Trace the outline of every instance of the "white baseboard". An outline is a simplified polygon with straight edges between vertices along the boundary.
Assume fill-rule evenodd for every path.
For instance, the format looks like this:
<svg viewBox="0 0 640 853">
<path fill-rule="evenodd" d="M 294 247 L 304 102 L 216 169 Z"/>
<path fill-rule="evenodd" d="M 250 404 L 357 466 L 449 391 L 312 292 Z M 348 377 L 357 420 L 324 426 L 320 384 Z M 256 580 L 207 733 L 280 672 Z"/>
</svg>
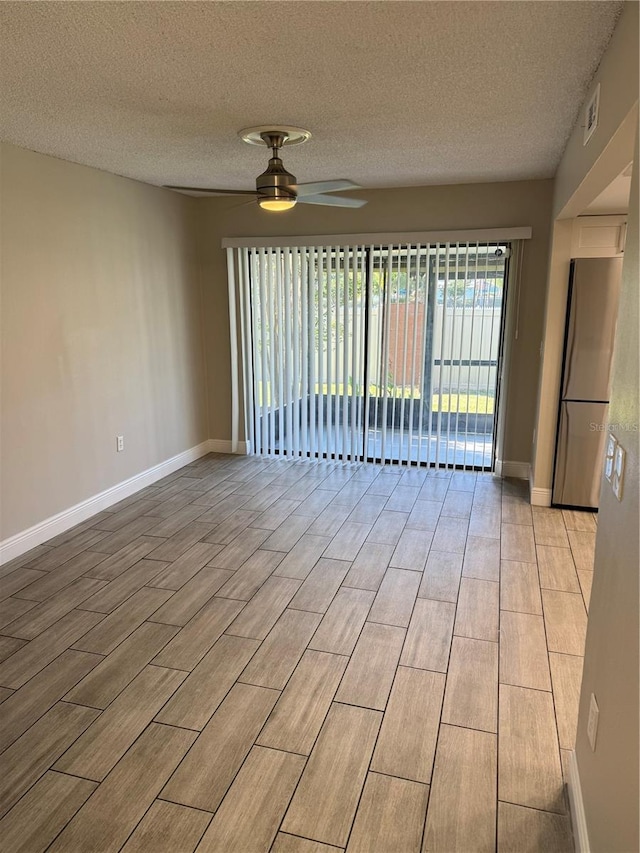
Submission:
<svg viewBox="0 0 640 853">
<path fill-rule="evenodd" d="M 213 452 L 231 453 L 231 441 L 213 440 L 209 439 L 114 486 L 40 522 L 28 529 L 12 536 L 0 542 L 0 566 L 82 522 L 101 511 L 207 454 Z M 242 442 L 238 452 L 246 454 L 246 443 Z"/>
<path fill-rule="evenodd" d="M 498 476 L 515 478 L 518 479 L 528 479 L 529 475 L 529 463 L 503 460 L 496 460 L 495 468 L 495 472 Z"/>
<path fill-rule="evenodd" d="M 552 490 L 532 487 L 530 489 L 530 503 L 535 506 L 546 507 L 551 507 L 551 500 Z"/>
<path fill-rule="evenodd" d="M 569 759 L 569 769 L 568 790 L 575 848 L 576 853 L 590 853 L 590 847 L 585 813 L 578 768 L 575 751 L 572 750 Z"/>
<path fill-rule="evenodd" d="M 528 477 L 529 482 L 530 502 L 532 506 L 549 507 L 551 506 L 552 489 L 535 487 L 533 484 L 533 469 L 530 465 Z"/>
</svg>

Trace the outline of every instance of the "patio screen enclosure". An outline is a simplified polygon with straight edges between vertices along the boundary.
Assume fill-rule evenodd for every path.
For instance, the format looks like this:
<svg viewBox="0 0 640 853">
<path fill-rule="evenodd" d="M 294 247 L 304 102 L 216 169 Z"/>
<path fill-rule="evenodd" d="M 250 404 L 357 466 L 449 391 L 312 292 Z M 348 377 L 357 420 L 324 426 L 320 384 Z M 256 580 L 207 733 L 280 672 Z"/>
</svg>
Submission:
<svg viewBox="0 0 640 853">
<path fill-rule="evenodd" d="M 392 245 L 325 245 L 227 248 L 232 321 L 240 343 L 232 345 L 233 367 L 242 378 L 245 430 L 251 452 L 258 454 L 357 460 L 475 469 L 492 469 L 494 460 L 494 439 L 502 348 L 507 272 L 511 247 L 508 241 Z M 240 401 L 236 399 L 234 417 L 238 416 Z"/>
</svg>

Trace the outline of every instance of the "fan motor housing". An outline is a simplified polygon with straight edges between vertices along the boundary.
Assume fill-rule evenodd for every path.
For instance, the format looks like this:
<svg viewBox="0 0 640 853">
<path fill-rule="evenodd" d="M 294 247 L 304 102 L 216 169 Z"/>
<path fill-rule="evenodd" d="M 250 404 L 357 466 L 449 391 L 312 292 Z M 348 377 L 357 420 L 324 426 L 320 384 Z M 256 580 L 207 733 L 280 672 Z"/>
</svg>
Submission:
<svg viewBox="0 0 640 853">
<path fill-rule="evenodd" d="M 264 197 L 272 199 L 296 199 L 296 192 L 291 187 L 297 184 L 297 178 L 285 169 L 281 159 L 277 157 L 272 157 L 269 161 L 269 165 L 266 171 L 256 178 L 256 188 L 260 197 Z"/>
</svg>

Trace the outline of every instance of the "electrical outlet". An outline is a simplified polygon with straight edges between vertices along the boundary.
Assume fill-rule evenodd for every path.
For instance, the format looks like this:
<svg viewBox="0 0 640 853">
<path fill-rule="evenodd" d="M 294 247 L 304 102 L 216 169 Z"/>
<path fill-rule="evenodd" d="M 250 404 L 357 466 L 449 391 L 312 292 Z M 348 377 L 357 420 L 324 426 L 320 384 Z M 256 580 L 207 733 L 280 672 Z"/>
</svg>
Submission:
<svg viewBox="0 0 640 853">
<path fill-rule="evenodd" d="M 595 752 L 599 715 L 599 711 L 595 696 L 594 694 L 591 694 L 588 719 L 587 728 L 587 737 L 592 750 Z"/>
<path fill-rule="evenodd" d="M 116 444 L 116 448 L 117 452 L 122 452 L 124 449 L 124 436 L 122 435 L 118 435 L 117 438 Z"/>
</svg>

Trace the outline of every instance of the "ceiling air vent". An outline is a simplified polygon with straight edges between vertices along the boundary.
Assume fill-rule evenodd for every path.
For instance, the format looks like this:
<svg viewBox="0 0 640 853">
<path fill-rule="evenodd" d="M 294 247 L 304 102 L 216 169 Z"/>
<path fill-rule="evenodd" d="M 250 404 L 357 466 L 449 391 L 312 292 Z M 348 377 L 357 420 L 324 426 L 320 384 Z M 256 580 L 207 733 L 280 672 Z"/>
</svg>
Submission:
<svg viewBox="0 0 640 853">
<path fill-rule="evenodd" d="M 598 83 L 594 91 L 585 108 L 584 136 L 582 145 L 586 145 L 597 127 L 598 122 L 599 108 L 600 84 Z"/>
</svg>

